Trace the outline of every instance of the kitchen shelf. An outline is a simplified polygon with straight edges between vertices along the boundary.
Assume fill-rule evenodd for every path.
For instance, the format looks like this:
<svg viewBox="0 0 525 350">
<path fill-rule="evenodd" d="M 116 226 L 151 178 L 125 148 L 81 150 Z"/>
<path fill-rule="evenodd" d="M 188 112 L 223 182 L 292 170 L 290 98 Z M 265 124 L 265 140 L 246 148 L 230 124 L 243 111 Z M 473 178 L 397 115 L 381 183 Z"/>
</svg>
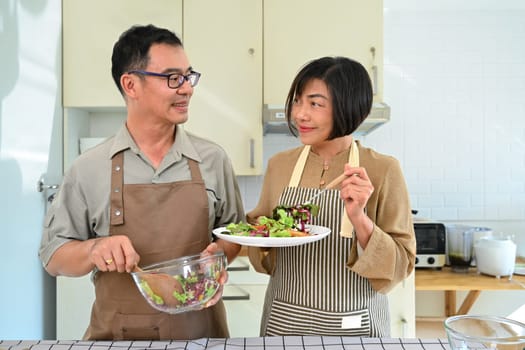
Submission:
<svg viewBox="0 0 525 350">
<path fill-rule="evenodd" d="M 498 278 L 496 277 L 478 274 L 476 268 L 471 268 L 465 273 L 461 273 L 453 272 L 448 266 L 441 269 L 416 269 L 415 274 L 415 287 L 417 291 L 445 291 L 445 316 L 450 316 L 460 314 L 467 314 L 482 291 L 525 290 L 525 276 L 515 275 L 510 279 L 507 277 Z M 456 308 L 456 291 L 467 291 L 468 293 L 459 309 Z"/>
</svg>

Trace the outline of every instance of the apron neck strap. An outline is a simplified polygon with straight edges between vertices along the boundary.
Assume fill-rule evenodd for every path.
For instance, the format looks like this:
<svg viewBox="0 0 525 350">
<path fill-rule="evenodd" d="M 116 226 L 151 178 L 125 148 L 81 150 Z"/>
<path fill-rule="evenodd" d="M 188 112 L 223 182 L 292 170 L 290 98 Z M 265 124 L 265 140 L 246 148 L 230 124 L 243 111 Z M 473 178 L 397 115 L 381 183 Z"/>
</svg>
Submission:
<svg viewBox="0 0 525 350">
<path fill-rule="evenodd" d="M 297 161 L 291 176 L 289 183 L 289 187 L 298 187 L 302 176 L 309 153 L 311 149 L 311 145 L 305 145 Z M 353 167 L 359 167 L 359 154 L 357 144 L 355 140 L 352 140 L 348 159 L 348 163 Z"/>
<path fill-rule="evenodd" d="M 305 145 L 297 161 L 292 174 L 291 179 L 290 177 L 289 187 L 298 187 L 305 166 L 311 147 L 310 145 Z"/>
<path fill-rule="evenodd" d="M 198 167 L 198 162 L 192 159 L 188 158 L 187 157 L 188 165 L 189 167 L 192 180 L 197 181 L 202 181 L 202 176 L 200 171 Z"/>
</svg>

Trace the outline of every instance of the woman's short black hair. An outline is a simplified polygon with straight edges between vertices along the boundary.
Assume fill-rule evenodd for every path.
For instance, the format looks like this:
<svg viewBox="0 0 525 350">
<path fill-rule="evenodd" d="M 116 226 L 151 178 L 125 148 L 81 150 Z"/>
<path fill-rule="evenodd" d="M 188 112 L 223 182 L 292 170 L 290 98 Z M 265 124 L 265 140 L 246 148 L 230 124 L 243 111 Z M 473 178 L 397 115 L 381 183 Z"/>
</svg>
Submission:
<svg viewBox="0 0 525 350">
<path fill-rule="evenodd" d="M 288 94 L 285 107 L 286 116 L 289 128 L 293 135 L 297 135 L 297 130 L 291 119 L 291 112 L 294 99 L 302 94 L 305 85 L 313 79 L 320 79 L 325 83 L 332 98 L 333 110 L 333 128 L 328 138 L 329 140 L 348 135 L 354 132 L 370 113 L 373 99 L 372 83 L 366 69 L 357 61 L 344 57 L 323 57 L 311 61 L 304 65 L 295 77 Z"/>
<path fill-rule="evenodd" d="M 149 62 L 149 49 L 154 44 L 165 44 L 182 47 L 183 45 L 179 37 L 172 31 L 149 24 L 144 26 L 138 25 L 133 26 L 120 35 L 118 41 L 114 44 L 112 56 L 112 67 L 111 71 L 113 79 L 122 95 L 124 93 L 120 84 L 120 78 L 123 74 L 132 70 L 138 70 L 145 69 Z"/>
</svg>

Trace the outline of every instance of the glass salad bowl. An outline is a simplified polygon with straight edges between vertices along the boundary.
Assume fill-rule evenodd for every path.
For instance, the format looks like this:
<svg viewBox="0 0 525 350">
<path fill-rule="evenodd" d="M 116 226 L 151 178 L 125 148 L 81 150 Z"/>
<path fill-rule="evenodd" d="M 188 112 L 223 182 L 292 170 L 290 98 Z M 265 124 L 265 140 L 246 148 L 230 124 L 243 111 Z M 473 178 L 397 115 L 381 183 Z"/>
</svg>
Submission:
<svg viewBox="0 0 525 350">
<path fill-rule="evenodd" d="M 208 256 L 198 255 L 187 256 L 148 266 L 131 273 L 135 284 L 150 306 L 160 311 L 173 314 L 202 309 L 214 296 L 220 287 L 219 279 L 222 271 L 226 268 L 226 257 L 222 251 Z"/>
</svg>

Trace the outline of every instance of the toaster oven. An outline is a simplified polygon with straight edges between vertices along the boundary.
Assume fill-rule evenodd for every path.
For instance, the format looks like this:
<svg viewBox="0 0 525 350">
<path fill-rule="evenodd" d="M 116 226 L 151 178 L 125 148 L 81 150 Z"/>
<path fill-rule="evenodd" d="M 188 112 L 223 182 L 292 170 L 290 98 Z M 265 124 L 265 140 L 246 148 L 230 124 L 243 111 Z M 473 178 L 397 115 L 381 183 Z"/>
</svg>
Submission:
<svg viewBox="0 0 525 350">
<path fill-rule="evenodd" d="M 433 222 L 414 222 L 414 228 L 416 239 L 416 259 L 415 268 L 440 268 L 444 266 L 446 262 L 446 229 L 445 224 Z"/>
</svg>

